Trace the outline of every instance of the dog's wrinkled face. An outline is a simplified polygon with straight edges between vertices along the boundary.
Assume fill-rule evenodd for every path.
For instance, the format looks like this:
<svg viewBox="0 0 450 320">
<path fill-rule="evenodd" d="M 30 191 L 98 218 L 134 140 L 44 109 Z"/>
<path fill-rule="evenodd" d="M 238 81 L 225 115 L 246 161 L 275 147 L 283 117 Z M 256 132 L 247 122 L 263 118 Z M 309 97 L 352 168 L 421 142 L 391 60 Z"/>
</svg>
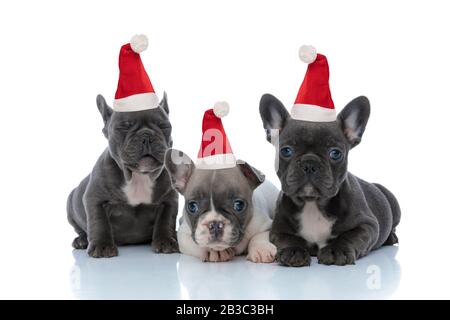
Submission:
<svg viewBox="0 0 450 320">
<path fill-rule="evenodd" d="M 183 215 L 192 231 L 192 238 L 197 245 L 219 251 L 237 245 L 243 238 L 245 229 L 253 214 L 252 194 L 255 188 L 264 181 L 264 176 L 259 172 L 246 163 L 239 162 L 236 167 L 224 169 L 211 170 L 197 169 L 189 157 L 180 151 L 176 150 L 167 150 L 165 165 L 171 176 L 173 187 L 185 197 L 185 203 Z"/>
<path fill-rule="evenodd" d="M 278 99 L 270 95 L 264 95 L 261 100 L 260 111 L 267 134 L 268 140 L 276 146 L 277 152 L 278 165 L 277 172 L 281 182 L 283 191 L 295 202 L 300 202 L 331 198 L 337 194 L 346 176 L 348 153 L 351 148 L 357 145 L 360 141 L 369 117 L 370 107 L 367 98 L 359 97 L 350 102 L 339 115 L 337 120 L 332 122 L 311 122 L 292 119 L 287 111 Z"/>
<path fill-rule="evenodd" d="M 97 104 L 105 124 L 103 131 L 104 135 L 108 139 L 110 154 L 129 177 L 132 172 L 155 174 L 159 174 L 163 167 L 165 151 L 172 145 L 171 134 L 171 125 L 168 116 L 167 96 L 164 94 L 159 106 L 153 109 L 133 112 L 114 112 L 107 106 L 103 97 L 99 96 L 97 100 Z"/>
<path fill-rule="evenodd" d="M 279 144 L 279 167 L 278 174 L 282 183 L 283 190 L 292 198 L 299 197 L 306 200 L 313 200 L 319 197 L 329 198 L 335 195 L 339 189 L 340 184 L 344 180 L 347 167 L 347 156 L 349 148 L 343 133 L 335 122 L 325 123 L 316 123 L 301 121 L 289 120 L 280 137 Z"/>
</svg>

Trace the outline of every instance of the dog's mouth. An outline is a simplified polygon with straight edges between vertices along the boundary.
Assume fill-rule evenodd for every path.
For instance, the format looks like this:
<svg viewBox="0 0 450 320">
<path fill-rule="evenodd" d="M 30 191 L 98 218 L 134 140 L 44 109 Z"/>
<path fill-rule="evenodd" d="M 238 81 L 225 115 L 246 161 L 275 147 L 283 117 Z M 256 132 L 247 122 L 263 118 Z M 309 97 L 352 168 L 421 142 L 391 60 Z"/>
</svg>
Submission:
<svg viewBox="0 0 450 320">
<path fill-rule="evenodd" d="M 306 201 L 312 201 L 316 200 L 321 197 L 321 193 L 319 189 L 312 184 L 311 183 L 307 183 L 305 184 L 296 190 L 295 196 L 300 199 Z"/>
<path fill-rule="evenodd" d="M 226 222 L 222 223 L 223 227 L 214 227 L 212 226 L 218 223 L 212 222 L 200 223 L 196 228 L 194 233 L 192 234 L 192 238 L 195 243 L 201 247 L 202 247 L 218 251 L 224 250 L 236 246 L 240 242 L 243 235 L 241 231 L 232 226 L 230 222 Z"/>
<path fill-rule="evenodd" d="M 155 171 L 158 171 L 161 166 L 161 164 L 153 155 L 149 154 L 145 154 L 135 163 L 129 163 L 125 165 L 130 171 L 134 172 L 143 173 L 141 174 L 151 173 Z"/>
<path fill-rule="evenodd" d="M 192 239 L 198 246 L 218 251 L 224 250 L 231 247 L 233 246 L 229 242 L 222 239 L 209 239 L 205 241 L 200 239 L 197 239 L 195 235 L 192 235 Z"/>
<path fill-rule="evenodd" d="M 159 162 L 156 158 L 149 154 L 147 154 L 142 157 L 138 162 L 138 164 L 137 169 L 142 173 L 149 173 L 158 169 L 159 167 Z"/>
<path fill-rule="evenodd" d="M 297 187 L 290 188 L 293 192 L 288 193 L 289 196 L 296 199 L 306 201 L 316 201 L 319 199 L 324 199 L 334 197 L 338 191 L 340 189 L 333 185 L 325 185 L 322 183 L 314 183 L 313 181 L 309 181 Z"/>
</svg>

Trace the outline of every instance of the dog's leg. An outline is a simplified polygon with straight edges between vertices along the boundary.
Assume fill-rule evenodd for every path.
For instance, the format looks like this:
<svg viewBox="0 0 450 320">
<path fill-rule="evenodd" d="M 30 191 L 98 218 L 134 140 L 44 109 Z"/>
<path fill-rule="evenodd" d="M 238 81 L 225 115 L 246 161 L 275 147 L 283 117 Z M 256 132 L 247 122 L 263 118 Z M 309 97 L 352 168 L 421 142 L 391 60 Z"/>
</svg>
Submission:
<svg viewBox="0 0 450 320">
<path fill-rule="evenodd" d="M 86 232 L 78 225 L 74 218 L 75 212 L 72 202 L 74 201 L 73 198 L 74 192 L 75 194 L 76 189 L 74 189 L 69 195 L 67 202 L 67 206 L 66 208 L 68 221 L 78 235 L 73 241 L 71 246 L 75 249 L 86 249 L 88 245 L 87 236 Z"/>
<path fill-rule="evenodd" d="M 383 244 L 384 246 L 389 245 L 393 245 L 399 243 L 398 238 L 395 232 L 396 228 L 398 225 L 400 221 L 401 216 L 401 212 L 399 204 L 397 200 L 393 194 L 388 189 L 381 185 L 376 183 L 373 184 L 384 194 L 388 201 L 391 207 L 392 215 L 392 228 L 391 232 L 386 240 Z"/>
<path fill-rule="evenodd" d="M 308 244 L 306 240 L 298 236 L 292 234 L 284 233 L 279 233 L 271 232 L 270 236 L 270 240 L 277 248 L 276 260 L 282 265 L 296 267 L 309 266 L 311 262 L 311 259 L 308 248 Z"/>
<path fill-rule="evenodd" d="M 388 237 L 388 238 L 383 244 L 383 246 L 388 246 L 393 245 L 399 243 L 397 235 L 396 236 L 395 232 L 391 232 L 391 233 Z"/>
<path fill-rule="evenodd" d="M 88 246 L 87 234 L 83 232 L 80 232 L 78 236 L 74 239 L 72 243 L 72 247 L 75 249 L 86 249 Z"/>
<path fill-rule="evenodd" d="M 85 202 L 85 209 L 87 213 L 87 219 L 88 249 L 89 256 L 97 258 L 118 256 L 118 250 L 114 242 L 110 222 L 102 205 L 95 202 L 91 202 L 88 198 Z"/>
<path fill-rule="evenodd" d="M 257 234 L 251 238 L 248 247 L 248 252 L 247 259 L 253 262 L 258 263 L 270 263 L 274 261 L 276 255 L 277 249 L 274 244 L 269 241 L 269 231 L 265 231 Z"/>
<path fill-rule="evenodd" d="M 322 264 L 331 265 L 339 265 L 354 264 L 356 260 L 368 253 L 378 238 L 378 225 L 374 223 L 375 224 L 362 224 L 351 230 L 341 234 L 336 238 L 330 241 L 328 245 L 318 251 L 318 262 Z"/>
<path fill-rule="evenodd" d="M 68 218 L 69 223 L 72 225 L 75 231 L 78 235 L 73 241 L 71 246 L 75 249 L 86 249 L 88 245 L 87 235 L 86 232 L 81 229 L 77 224 L 72 217 L 71 213 L 69 213 Z"/>
<path fill-rule="evenodd" d="M 170 253 L 179 252 L 176 234 L 176 218 L 178 210 L 178 201 L 173 201 L 175 202 L 167 203 L 168 202 L 163 203 L 158 211 L 156 219 L 153 230 L 152 242 L 152 246 L 155 252 L 160 253 Z"/>
</svg>

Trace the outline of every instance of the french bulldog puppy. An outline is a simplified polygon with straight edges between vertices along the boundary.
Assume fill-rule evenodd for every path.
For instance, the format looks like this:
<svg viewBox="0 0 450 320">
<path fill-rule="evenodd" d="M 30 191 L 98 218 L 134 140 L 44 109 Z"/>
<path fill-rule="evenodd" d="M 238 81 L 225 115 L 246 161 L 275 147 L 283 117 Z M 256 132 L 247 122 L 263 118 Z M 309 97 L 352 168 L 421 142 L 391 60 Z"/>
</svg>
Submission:
<svg viewBox="0 0 450 320">
<path fill-rule="evenodd" d="M 172 145 L 171 126 L 168 116 L 169 112 L 166 93 L 156 109 L 130 112 L 115 112 L 107 104 L 101 94 L 97 98 L 97 105 L 104 122 L 103 133 L 107 139 L 109 145 L 99 158 L 92 171 L 69 195 L 67 203 L 68 220 L 78 234 L 71 245 L 76 249 L 86 249 L 91 257 L 112 257 L 118 255 L 117 245 L 150 243 L 156 252 L 169 253 L 178 251 L 175 228 L 178 205 L 178 194 L 172 189 L 170 178 L 164 167 L 164 153 Z"/>
<path fill-rule="evenodd" d="M 173 187 L 186 198 L 181 223 L 177 236 L 181 253 L 197 257 L 204 261 L 217 262 L 227 261 L 238 255 L 248 252 L 247 258 L 253 262 L 268 263 L 273 262 L 276 254 L 276 248 L 269 240 L 269 232 L 271 225 L 277 197 L 279 190 L 265 178 L 263 174 L 246 163 L 239 161 L 235 167 L 222 169 L 206 170 L 197 168 L 190 158 L 182 152 L 174 149 L 169 149 L 166 154 L 165 165 L 170 174 Z"/>
<path fill-rule="evenodd" d="M 276 145 L 279 165 L 277 170 L 282 186 L 269 239 L 277 246 L 277 261 L 283 266 L 310 266 L 310 255 L 317 255 L 319 264 L 334 265 L 354 264 L 355 260 L 366 255 L 370 251 L 384 245 L 392 245 L 398 242 L 395 230 L 400 220 L 400 207 L 393 194 L 381 185 L 369 183 L 347 172 L 349 150 L 359 144 L 369 118 L 370 106 L 368 99 L 362 96 L 355 99 L 348 104 L 333 122 L 311 122 L 292 119 L 282 103 L 272 95 L 267 94 L 262 96 L 260 103 L 260 112 L 268 141 Z"/>
</svg>

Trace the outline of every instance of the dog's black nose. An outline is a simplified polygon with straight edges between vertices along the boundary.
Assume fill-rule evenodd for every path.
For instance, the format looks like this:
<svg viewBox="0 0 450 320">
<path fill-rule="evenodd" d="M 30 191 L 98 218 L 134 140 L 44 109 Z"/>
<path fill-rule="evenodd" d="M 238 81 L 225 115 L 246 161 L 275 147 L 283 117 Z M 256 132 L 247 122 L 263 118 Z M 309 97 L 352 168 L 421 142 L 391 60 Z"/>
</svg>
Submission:
<svg viewBox="0 0 450 320">
<path fill-rule="evenodd" d="M 152 141 L 152 137 L 149 135 L 145 135 L 141 137 L 142 144 L 145 145 L 149 145 Z"/>
<path fill-rule="evenodd" d="M 300 165 L 301 169 L 306 174 L 316 174 L 319 170 L 319 165 L 316 161 L 310 160 L 304 160 L 306 161 L 301 161 Z"/>
<path fill-rule="evenodd" d="M 153 140 L 152 136 L 148 134 L 145 134 L 140 137 L 140 139 L 142 144 L 143 152 L 146 153 L 150 153 L 151 145 L 153 141 L 151 140 Z"/>
<path fill-rule="evenodd" d="M 210 234 L 216 239 L 220 237 L 223 233 L 223 230 L 224 226 L 223 222 L 217 221 L 211 221 L 208 226 L 209 228 Z"/>
</svg>

